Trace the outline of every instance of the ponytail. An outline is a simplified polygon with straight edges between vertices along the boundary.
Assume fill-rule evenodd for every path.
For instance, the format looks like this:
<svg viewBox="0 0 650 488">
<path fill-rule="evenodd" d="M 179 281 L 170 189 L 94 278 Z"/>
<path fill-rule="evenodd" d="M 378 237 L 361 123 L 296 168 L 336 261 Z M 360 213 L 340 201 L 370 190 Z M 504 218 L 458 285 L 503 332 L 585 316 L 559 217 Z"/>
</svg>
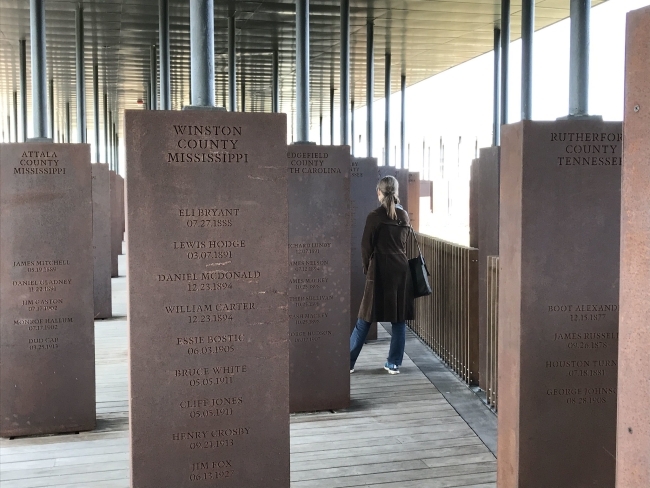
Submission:
<svg viewBox="0 0 650 488">
<path fill-rule="evenodd" d="M 385 209 L 390 219 L 397 220 L 396 206 L 400 203 L 398 195 L 398 181 L 392 176 L 386 176 L 379 181 L 377 188 L 382 194 L 381 204 Z"/>
</svg>

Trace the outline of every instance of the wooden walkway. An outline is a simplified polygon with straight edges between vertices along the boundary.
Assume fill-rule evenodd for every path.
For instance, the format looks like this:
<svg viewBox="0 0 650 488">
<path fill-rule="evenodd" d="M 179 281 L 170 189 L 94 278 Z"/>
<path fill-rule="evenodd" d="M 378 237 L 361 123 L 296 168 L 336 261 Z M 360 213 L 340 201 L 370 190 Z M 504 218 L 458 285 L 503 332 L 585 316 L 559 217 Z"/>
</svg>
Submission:
<svg viewBox="0 0 650 488">
<path fill-rule="evenodd" d="M 388 487 L 411 488 L 496 488 L 496 462 L 494 456 L 416 366 L 406 356 L 400 375 L 387 375 L 383 369 L 389 338 L 381 327 L 379 340 L 365 347 L 352 377 L 352 406 L 346 411 L 295 415 L 291 416 L 291 488 Z M 113 279 L 115 319 L 96 322 L 97 398 L 98 428 L 92 432 L 70 435 L 0 440 L 0 488 L 129 488 L 129 474 L 126 295 L 125 278 Z"/>
</svg>

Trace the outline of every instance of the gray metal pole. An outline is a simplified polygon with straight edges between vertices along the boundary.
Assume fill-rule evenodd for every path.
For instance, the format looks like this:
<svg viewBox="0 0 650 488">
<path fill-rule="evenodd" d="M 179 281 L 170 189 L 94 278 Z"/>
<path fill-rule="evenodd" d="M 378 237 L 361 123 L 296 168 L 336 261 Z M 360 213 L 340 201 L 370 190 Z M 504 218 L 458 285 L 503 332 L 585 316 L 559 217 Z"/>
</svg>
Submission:
<svg viewBox="0 0 650 488">
<path fill-rule="evenodd" d="M 297 142 L 307 142 L 309 139 L 309 0 L 296 0 L 296 94 Z"/>
<path fill-rule="evenodd" d="M 402 73 L 400 82 L 401 94 L 401 115 L 400 138 L 400 149 L 401 155 L 400 162 L 400 166 L 403 170 L 405 167 L 405 148 L 406 144 L 405 137 L 406 139 L 405 130 L 405 103 L 406 99 L 405 95 L 406 85 L 406 75 Z"/>
<path fill-rule="evenodd" d="M 71 121 L 70 106 L 70 102 L 66 102 L 66 141 L 67 143 L 71 143 Z"/>
<path fill-rule="evenodd" d="M 340 128 L 341 132 L 340 145 L 349 145 L 349 112 L 350 86 L 350 0 L 341 0 L 341 43 L 340 66 L 340 117 L 341 123 Z"/>
<path fill-rule="evenodd" d="M 582 116 L 588 114 L 589 65 L 590 23 L 590 16 L 591 0 L 571 0 L 570 5 L 571 30 L 570 37 L 570 72 L 569 95 L 569 116 Z"/>
<path fill-rule="evenodd" d="M 334 106 L 335 90 L 333 86 L 331 86 L 330 89 L 330 144 L 334 146 L 334 126 L 335 128 L 334 119 Z"/>
<path fill-rule="evenodd" d="M 386 51 L 385 56 L 385 152 L 384 150 L 385 155 L 384 166 L 390 166 L 390 110 L 391 80 L 391 53 Z"/>
<path fill-rule="evenodd" d="M 350 140 L 351 144 L 351 155 L 354 156 L 355 148 L 355 128 L 354 105 L 354 100 L 351 100 L 350 119 L 350 128 L 351 136 Z"/>
<path fill-rule="evenodd" d="M 213 0 L 190 0 L 190 27 L 191 59 L 191 106 L 213 107 L 215 103 L 214 74 L 214 5 Z"/>
<path fill-rule="evenodd" d="M 272 90 L 272 110 L 275 114 L 279 112 L 279 95 L 280 91 L 279 86 L 279 53 L 277 49 L 273 51 L 273 55 Z"/>
<path fill-rule="evenodd" d="M 119 137 L 117 133 L 117 131 L 115 131 L 115 157 L 116 165 L 115 163 L 116 169 L 116 174 L 120 174 L 119 153 Z"/>
<path fill-rule="evenodd" d="M 501 0 L 501 101 L 501 108 L 500 123 L 503 125 L 508 123 L 508 80 L 509 58 L 510 34 L 510 0 Z"/>
<path fill-rule="evenodd" d="M 243 73 L 242 71 L 241 80 L 241 110 L 242 112 L 246 112 L 246 91 L 245 78 Z"/>
<path fill-rule="evenodd" d="M 533 58 L 533 43 L 535 20 L 535 0 L 522 0 L 522 64 L 521 87 L 521 116 L 522 120 L 528 120 L 532 118 L 532 91 L 533 69 L 532 56 Z"/>
<path fill-rule="evenodd" d="M 54 141 L 55 132 L 54 109 L 54 83 L 53 79 L 49 79 L 49 86 L 48 103 L 49 107 L 48 111 L 49 115 L 49 137 Z"/>
<path fill-rule="evenodd" d="M 47 74 L 46 59 L 45 24 L 45 13 L 44 0 L 30 0 L 30 34 L 31 56 L 32 94 L 32 120 L 33 124 L 34 138 L 48 138 L 47 106 L 47 87 L 46 78 Z"/>
<path fill-rule="evenodd" d="M 27 92 L 26 69 L 26 40 L 22 38 L 19 42 L 20 54 L 19 52 L 20 70 L 20 87 L 21 109 L 22 140 L 24 143 L 27 139 Z"/>
<path fill-rule="evenodd" d="M 104 163 L 108 163 L 109 159 L 108 154 L 108 111 L 107 94 L 104 90 L 103 97 L 103 104 L 104 112 L 103 116 L 104 130 L 104 139 L 103 143 L 104 149 Z"/>
<path fill-rule="evenodd" d="M 160 110 L 172 110 L 171 95 L 170 52 L 169 10 L 168 0 L 159 0 L 159 63 L 160 95 Z"/>
<path fill-rule="evenodd" d="M 13 107 L 14 129 L 14 142 L 18 142 L 18 103 L 17 98 L 18 100 L 18 95 L 16 91 L 14 91 L 13 94 Z"/>
<path fill-rule="evenodd" d="M 83 8 L 79 3 L 76 10 L 76 81 L 77 85 L 76 89 L 77 99 L 77 143 L 86 143 L 86 117 L 85 94 L 84 49 L 84 31 Z"/>
<path fill-rule="evenodd" d="M 367 52 L 366 75 L 366 94 L 367 116 L 367 132 L 366 136 L 367 142 L 367 156 L 372 158 L 373 152 L 373 112 L 374 90 L 374 25 L 373 21 L 368 21 L 367 26 Z"/>
<path fill-rule="evenodd" d="M 323 145 L 323 117 L 324 116 L 320 115 L 319 120 L 319 144 L 322 145 Z"/>
<path fill-rule="evenodd" d="M 501 73 L 500 69 L 501 53 L 501 33 L 499 27 L 494 27 L 494 62 L 493 85 L 493 137 L 492 146 L 500 146 L 500 117 Z"/>
<path fill-rule="evenodd" d="M 107 145 L 109 169 L 115 170 L 114 163 L 113 140 L 113 128 L 112 115 L 112 111 L 109 110 L 108 115 L 108 134 Z"/>
<path fill-rule="evenodd" d="M 236 78 L 236 22 L 234 14 L 228 17 L 228 81 L 229 103 L 229 110 L 234 113 L 237 109 Z"/>
<path fill-rule="evenodd" d="M 101 159 L 100 127 L 100 113 L 99 90 L 99 77 L 98 64 L 94 62 L 93 69 L 93 99 L 94 131 L 95 153 L 95 162 L 99 163 Z"/>
<path fill-rule="evenodd" d="M 150 48 L 150 97 L 151 103 L 150 110 L 157 110 L 157 49 L 155 45 L 151 45 Z"/>
</svg>

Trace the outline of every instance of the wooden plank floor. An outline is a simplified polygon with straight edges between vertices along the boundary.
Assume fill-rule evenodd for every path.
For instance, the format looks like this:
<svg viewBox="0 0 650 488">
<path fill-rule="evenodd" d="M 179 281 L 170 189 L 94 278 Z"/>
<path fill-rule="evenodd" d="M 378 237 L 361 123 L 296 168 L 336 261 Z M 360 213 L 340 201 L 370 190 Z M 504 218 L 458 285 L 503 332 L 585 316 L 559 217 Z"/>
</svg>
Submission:
<svg viewBox="0 0 650 488">
<path fill-rule="evenodd" d="M 352 379 L 352 406 L 346 411 L 295 415 L 291 417 L 291 488 L 383 487 L 416 488 L 496 488 L 496 464 L 494 456 L 407 356 L 399 375 L 387 375 L 383 369 L 389 338 L 381 326 L 379 340 L 364 347 Z M 97 398 L 98 428 L 92 432 L 68 435 L 0 440 L 0 488 L 83 488 L 129 488 L 128 401 L 126 301 L 125 278 L 115 278 L 113 282 L 115 319 L 96 322 Z"/>
</svg>

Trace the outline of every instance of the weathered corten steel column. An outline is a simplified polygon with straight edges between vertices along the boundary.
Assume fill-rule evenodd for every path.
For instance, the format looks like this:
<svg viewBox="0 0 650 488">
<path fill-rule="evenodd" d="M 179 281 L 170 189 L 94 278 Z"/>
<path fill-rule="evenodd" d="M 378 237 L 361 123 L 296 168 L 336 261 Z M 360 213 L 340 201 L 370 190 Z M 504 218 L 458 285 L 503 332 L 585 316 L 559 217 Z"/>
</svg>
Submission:
<svg viewBox="0 0 650 488">
<path fill-rule="evenodd" d="M 191 105 L 195 107 L 214 107 L 215 103 L 214 74 L 214 5 L 213 0 L 190 0 L 190 33 L 191 55 Z"/>
<path fill-rule="evenodd" d="M 296 104 L 297 142 L 305 142 L 309 141 L 309 0 L 296 0 Z"/>
<path fill-rule="evenodd" d="M 48 133 L 47 111 L 46 54 L 45 29 L 45 11 L 44 0 L 30 0 L 30 33 L 31 55 L 32 95 L 32 106 L 33 134 L 34 138 L 48 138 Z"/>
<path fill-rule="evenodd" d="M 279 80 L 279 53 L 277 49 L 273 51 L 272 82 L 272 110 L 275 114 L 279 112 L 279 99 L 280 95 Z"/>
<path fill-rule="evenodd" d="M 157 50 L 155 45 L 150 45 L 150 81 L 149 85 L 150 93 L 150 98 L 151 102 L 150 109 L 153 110 L 157 110 Z"/>
<path fill-rule="evenodd" d="M 22 143 L 27 140 L 27 84 L 26 77 L 27 79 L 26 70 L 26 40 L 22 38 L 19 42 L 19 68 L 21 108 Z"/>
<path fill-rule="evenodd" d="M 94 62 L 93 69 L 93 98 L 94 124 L 95 158 L 95 162 L 98 164 L 101 160 L 100 125 L 100 113 L 99 90 L 99 77 L 98 64 Z"/>
<path fill-rule="evenodd" d="M 17 91 L 13 91 L 13 108 L 14 130 L 14 142 L 18 143 L 18 124 L 19 126 L 18 119 L 18 95 Z"/>
<path fill-rule="evenodd" d="M 70 105 L 70 101 L 66 102 L 66 137 L 66 143 L 71 143 L 71 120 Z"/>
<path fill-rule="evenodd" d="M 108 115 L 108 119 L 107 148 L 109 161 L 108 161 L 110 169 L 115 170 L 114 160 L 113 145 L 113 125 L 112 110 L 109 110 Z"/>
<path fill-rule="evenodd" d="M 84 29 L 83 8 L 80 2 L 76 9 L 76 84 L 77 82 L 76 90 L 77 98 L 76 102 L 77 106 L 77 143 L 86 143 L 86 114 L 85 91 L 84 50 Z"/>
<path fill-rule="evenodd" d="M 48 107 L 49 105 L 48 111 L 49 121 L 48 125 L 49 129 L 49 137 L 54 141 L 55 132 L 54 109 L 54 81 L 52 78 L 49 80 L 48 101 Z"/>
<path fill-rule="evenodd" d="M 169 16 L 169 0 L 159 0 L 159 64 L 160 96 L 160 110 L 172 110 L 171 95 L 170 49 Z"/>
<path fill-rule="evenodd" d="M 589 63 L 590 25 L 590 18 L 591 0 L 570 0 L 570 71 L 569 94 L 569 116 L 582 116 L 588 114 Z"/>
<path fill-rule="evenodd" d="M 532 91 L 533 69 L 532 56 L 533 58 L 533 43 L 535 19 L 535 0 L 522 0 L 522 64 L 521 87 L 521 116 L 522 120 L 530 120 L 532 117 Z"/>
<path fill-rule="evenodd" d="M 350 115 L 350 128 L 351 136 L 350 140 L 351 144 L 351 156 L 354 156 L 355 150 L 355 128 L 354 105 L 354 100 L 351 100 Z"/>
<path fill-rule="evenodd" d="M 340 76 L 340 128 L 341 132 L 340 145 L 349 145 L 349 112 L 350 84 L 350 0 L 341 0 L 341 33 Z"/>
<path fill-rule="evenodd" d="M 374 90 L 374 21 L 369 19 L 367 23 L 367 52 L 366 75 L 366 88 L 367 124 L 367 132 L 366 136 L 367 142 L 367 157 L 373 157 L 373 112 Z"/>
<path fill-rule="evenodd" d="M 385 139 L 384 162 L 385 167 L 390 165 L 390 115 L 391 75 L 391 53 L 386 51 L 385 56 Z"/>
<path fill-rule="evenodd" d="M 405 129 L 405 105 L 406 75 L 402 74 L 400 79 L 401 99 L 401 115 L 400 138 L 400 168 L 403 169 L 405 168 L 405 153 L 406 145 L 405 136 L 406 138 Z"/>
<path fill-rule="evenodd" d="M 103 146 L 104 148 L 104 162 L 107 163 L 109 162 L 108 136 L 108 105 L 107 94 L 104 90 L 103 97 L 103 112 L 104 134 Z"/>
<path fill-rule="evenodd" d="M 493 86 L 493 137 L 492 146 L 500 146 L 500 116 L 501 76 L 500 66 L 501 58 L 501 33 L 500 28 L 496 27 L 494 29 L 494 63 Z"/>
<path fill-rule="evenodd" d="M 334 146 L 334 131 L 335 133 L 334 125 L 335 127 L 334 120 L 334 108 L 335 90 L 333 86 L 331 86 L 330 89 L 330 144 Z"/>
<path fill-rule="evenodd" d="M 510 0 L 502 0 L 501 3 L 501 101 L 500 125 L 508 124 L 508 81 L 509 59 L 510 35 Z"/>
<path fill-rule="evenodd" d="M 234 13 L 228 17 L 228 79 L 229 111 L 234 112 L 237 110 L 236 77 L 236 22 Z"/>
</svg>

